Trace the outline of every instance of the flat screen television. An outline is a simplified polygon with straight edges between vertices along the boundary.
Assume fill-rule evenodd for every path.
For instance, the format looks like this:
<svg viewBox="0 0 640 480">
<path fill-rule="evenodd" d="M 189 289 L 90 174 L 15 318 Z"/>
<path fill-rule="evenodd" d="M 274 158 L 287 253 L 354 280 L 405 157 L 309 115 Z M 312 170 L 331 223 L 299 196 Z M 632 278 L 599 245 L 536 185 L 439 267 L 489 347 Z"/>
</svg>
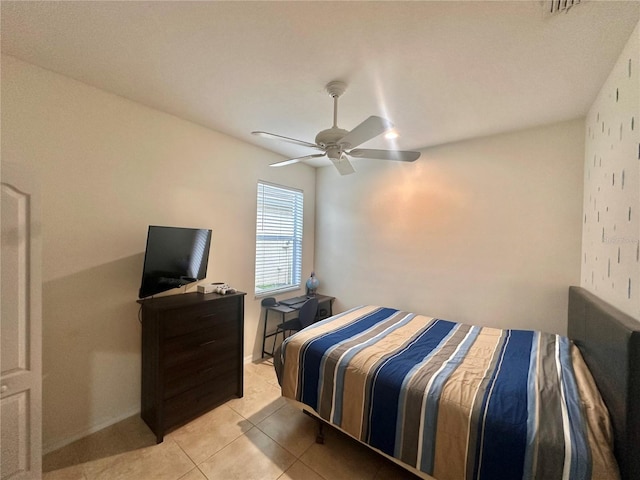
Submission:
<svg viewBox="0 0 640 480">
<path fill-rule="evenodd" d="M 212 234 L 211 230 L 190 228 L 159 226 L 149 226 L 146 247 L 142 278 L 139 294 L 140 299 L 154 295 L 174 288 L 178 288 L 206 277 L 211 238 Z"/>
</svg>

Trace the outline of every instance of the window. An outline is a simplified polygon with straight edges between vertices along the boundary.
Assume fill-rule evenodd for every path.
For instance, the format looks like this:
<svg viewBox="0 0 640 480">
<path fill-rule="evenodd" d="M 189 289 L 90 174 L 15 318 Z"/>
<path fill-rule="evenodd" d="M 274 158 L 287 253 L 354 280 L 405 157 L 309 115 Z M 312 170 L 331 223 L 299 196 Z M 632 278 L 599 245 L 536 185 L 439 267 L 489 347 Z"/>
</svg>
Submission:
<svg viewBox="0 0 640 480">
<path fill-rule="evenodd" d="M 301 284 L 302 245 L 303 233 L 303 192 L 295 189 L 259 182 L 257 198 L 256 246 L 255 295 L 261 296 L 299 288 Z"/>
</svg>

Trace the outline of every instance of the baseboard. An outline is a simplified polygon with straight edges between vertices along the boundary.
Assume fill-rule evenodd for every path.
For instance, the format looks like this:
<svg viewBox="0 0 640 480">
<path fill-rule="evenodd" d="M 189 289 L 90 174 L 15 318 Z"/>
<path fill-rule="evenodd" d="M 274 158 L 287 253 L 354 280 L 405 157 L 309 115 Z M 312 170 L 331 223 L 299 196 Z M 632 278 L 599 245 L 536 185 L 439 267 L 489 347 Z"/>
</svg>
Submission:
<svg viewBox="0 0 640 480">
<path fill-rule="evenodd" d="M 110 418 L 110 419 L 88 428 L 77 432 L 65 438 L 43 443 L 43 449 L 42 454 L 45 455 L 68 445 L 78 440 L 126 419 L 132 416 L 140 414 L 140 408 L 135 408 L 123 414 Z"/>
<path fill-rule="evenodd" d="M 43 455 L 55 451 L 80 439 L 110 426 L 134 415 L 140 415 L 140 409 L 136 408 L 125 413 L 84 430 L 75 433 L 65 438 L 49 442 L 43 443 Z M 254 361 L 252 355 L 248 355 L 243 358 L 243 363 L 248 364 Z"/>
</svg>

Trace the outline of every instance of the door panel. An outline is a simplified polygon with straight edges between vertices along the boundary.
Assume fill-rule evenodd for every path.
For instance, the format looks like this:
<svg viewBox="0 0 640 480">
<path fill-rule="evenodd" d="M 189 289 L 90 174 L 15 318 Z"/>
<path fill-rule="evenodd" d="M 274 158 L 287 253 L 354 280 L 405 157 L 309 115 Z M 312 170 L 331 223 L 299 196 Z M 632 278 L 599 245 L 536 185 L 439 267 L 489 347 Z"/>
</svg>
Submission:
<svg viewBox="0 0 640 480">
<path fill-rule="evenodd" d="M 1 252 L 0 265 L 1 269 L 0 288 L 1 307 L 0 338 L 0 396 L 1 454 L 0 479 L 28 479 L 41 477 L 41 383 L 41 296 L 39 208 L 37 192 L 32 176 L 22 169 L 13 165 L 3 163 L 1 189 L 1 233 L 0 240 Z"/>
<path fill-rule="evenodd" d="M 0 333 L 2 340 L 1 357 L 2 377 L 11 373 L 15 373 L 21 370 L 28 370 L 28 340 L 27 336 L 28 306 L 26 300 L 28 287 L 27 283 L 28 275 L 26 261 L 28 253 L 27 248 L 28 240 L 26 228 L 26 221 L 28 214 L 28 196 L 9 185 L 2 183 L 2 250 L 0 264 L 2 268 L 1 287 L 2 303 Z"/>
<path fill-rule="evenodd" d="M 1 438 L 2 466 L 2 478 L 9 478 L 20 473 L 25 472 L 29 469 L 30 446 L 28 442 L 28 392 L 23 391 L 10 396 L 0 399 L 1 422 L 2 428 Z"/>
</svg>

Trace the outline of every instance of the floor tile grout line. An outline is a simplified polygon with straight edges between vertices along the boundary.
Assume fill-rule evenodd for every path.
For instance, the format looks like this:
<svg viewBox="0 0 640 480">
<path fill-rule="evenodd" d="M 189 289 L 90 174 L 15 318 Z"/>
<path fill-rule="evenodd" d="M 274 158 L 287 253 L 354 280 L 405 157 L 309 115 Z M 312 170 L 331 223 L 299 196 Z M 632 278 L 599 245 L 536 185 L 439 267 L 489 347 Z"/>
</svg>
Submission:
<svg viewBox="0 0 640 480">
<path fill-rule="evenodd" d="M 186 456 L 193 464 L 195 468 L 198 468 L 198 465 L 185 450 L 180 443 L 176 440 L 172 438 L 166 440 L 173 441 L 177 446 Z"/>
<path fill-rule="evenodd" d="M 297 460 L 299 460 L 302 455 L 313 445 L 313 443 L 308 446 L 300 455 L 298 455 L 287 448 L 284 444 L 280 443 L 277 439 L 273 437 L 266 431 L 258 425 L 255 425 L 255 427 L 268 437 L 275 443 L 282 448 L 292 455 Z"/>
<path fill-rule="evenodd" d="M 310 465 L 309 465 L 301 458 L 297 460 L 299 461 L 317 475 L 321 478 L 325 480 L 330 480 L 325 478 L 321 473 L 316 470 Z M 311 448 L 314 445 L 312 444 L 307 450 Z"/>
<path fill-rule="evenodd" d="M 196 465 L 196 469 L 200 472 L 205 479 L 209 480 L 209 478 L 202 470 L 198 465 Z"/>
</svg>

